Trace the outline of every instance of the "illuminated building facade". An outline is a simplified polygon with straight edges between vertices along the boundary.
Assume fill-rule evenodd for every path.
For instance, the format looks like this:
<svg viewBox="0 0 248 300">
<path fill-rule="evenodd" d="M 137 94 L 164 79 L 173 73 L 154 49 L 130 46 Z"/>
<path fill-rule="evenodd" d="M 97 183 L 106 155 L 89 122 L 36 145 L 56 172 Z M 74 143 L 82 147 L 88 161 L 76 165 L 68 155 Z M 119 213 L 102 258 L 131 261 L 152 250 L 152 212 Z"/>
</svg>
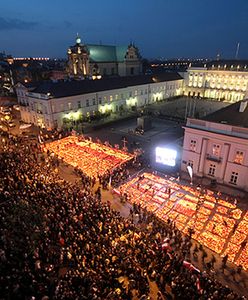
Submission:
<svg viewBox="0 0 248 300">
<path fill-rule="evenodd" d="M 228 106 L 202 119 L 196 119 L 188 118 L 185 128 L 184 141 L 182 155 L 181 168 L 182 172 L 187 172 L 187 166 L 193 167 L 193 176 L 208 178 L 210 180 L 216 180 L 216 182 L 248 191 L 248 104 L 248 100 L 244 100 Z"/>
<path fill-rule="evenodd" d="M 227 64 L 217 65 L 213 64 L 208 66 L 202 67 L 190 67 L 184 75 L 185 82 L 184 89 L 184 95 L 189 96 L 205 98 L 210 98 L 219 100 L 223 100 L 231 102 L 235 102 L 244 99 L 246 92 L 248 88 L 248 74 L 247 65 L 241 65 L 243 66 L 235 65 L 231 65 L 227 66 Z"/>
<path fill-rule="evenodd" d="M 92 44 L 82 44 L 80 37 L 77 36 L 75 45 L 70 47 L 67 52 L 68 60 L 67 71 L 70 77 L 80 78 L 100 75 L 103 76 L 127 76 L 138 75 L 142 73 L 142 63 L 138 48 L 132 43 L 127 46 L 94 45 Z"/>
<path fill-rule="evenodd" d="M 50 129 L 55 128 L 62 128 L 67 121 L 76 122 L 82 120 L 82 117 L 92 116 L 97 113 L 118 112 L 132 110 L 171 97 L 181 95 L 182 91 L 183 81 L 182 77 L 177 73 L 165 73 L 157 75 L 147 75 L 106 78 L 99 80 L 80 80 L 57 82 L 44 82 L 35 88 L 19 83 L 16 86 L 16 90 L 22 121 Z"/>
</svg>

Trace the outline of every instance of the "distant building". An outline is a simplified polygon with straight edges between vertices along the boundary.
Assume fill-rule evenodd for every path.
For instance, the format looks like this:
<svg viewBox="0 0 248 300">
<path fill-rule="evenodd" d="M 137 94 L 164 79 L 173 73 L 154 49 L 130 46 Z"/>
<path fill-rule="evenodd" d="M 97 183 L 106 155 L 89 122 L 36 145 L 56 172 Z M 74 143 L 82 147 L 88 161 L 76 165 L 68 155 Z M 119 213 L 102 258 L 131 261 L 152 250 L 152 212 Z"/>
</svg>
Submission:
<svg viewBox="0 0 248 300">
<path fill-rule="evenodd" d="M 202 67 L 189 67 L 186 73 L 184 73 L 185 84 L 184 85 L 184 95 L 189 96 L 210 98 L 232 102 L 240 101 L 240 100 L 244 99 L 246 92 L 248 89 L 248 61 L 230 61 L 225 60 L 221 61 L 213 61 L 206 64 Z"/>
<path fill-rule="evenodd" d="M 70 77 L 79 78 L 88 77 L 96 75 L 107 76 L 125 76 L 138 75 L 142 73 L 142 63 L 138 48 L 132 43 L 127 46 L 94 45 L 92 44 L 82 44 L 80 37 L 76 37 L 76 45 L 69 47 L 67 52 L 68 58 L 68 63 L 67 70 Z"/>
<path fill-rule="evenodd" d="M 53 70 L 49 72 L 49 77 L 52 81 L 65 80 L 67 79 L 67 75 L 65 71 L 61 70 Z"/>
<path fill-rule="evenodd" d="M 61 128 L 70 123 L 72 127 L 85 117 L 89 116 L 93 116 L 97 113 L 103 114 L 107 112 L 115 112 L 131 110 L 174 96 L 180 95 L 182 92 L 183 78 L 177 73 L 165 73 L 157 75 L 146 75 L 106 78 L 99 80 L 79 80 L 55 82 L 49 82 L 37 83 L 36 86 L 19 83 L 16 86 L 16 90 L 22 121 L 50 129 L 55 128 Z"/>
<path fill-rule="evenodd" d="M 12 93 L 13 91 L 12 87 L 13 87 L 13 75 L 11 70 L 11 66 L 13 63 L 13 57 L 10 55 L 6 55 L 5 52 L 0 53 L 0 95 L 8 95 Z"/>
<path fill-rule="evenodd" d="M 183 150 L 182 155 L 181 170 L 186 173 L 189 164 L 193 169 L 193 176 L 209 178 L 211 180 L 244 190 L 248 192 L 248 103 L 248 99 L 247 99 L 228 106 L 202 119 L 194 119 L 188 118 L 185 128 Z"/>
</svg>

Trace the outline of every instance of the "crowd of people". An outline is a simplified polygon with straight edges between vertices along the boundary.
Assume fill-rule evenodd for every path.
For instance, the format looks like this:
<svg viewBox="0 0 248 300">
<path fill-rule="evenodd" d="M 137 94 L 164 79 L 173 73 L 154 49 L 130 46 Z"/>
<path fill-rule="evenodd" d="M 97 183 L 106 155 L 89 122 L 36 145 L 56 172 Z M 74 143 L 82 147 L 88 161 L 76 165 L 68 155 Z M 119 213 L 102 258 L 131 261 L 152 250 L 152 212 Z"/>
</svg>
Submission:
<svg viewBox="0 0 248 300">
<path fill-rule="evenodd" d="M 169 221 L 165 223 L 156 218 L 153 214 L 135 205 L 130 211 L 130 218 L 122 218 L 119 212 L 112 210 L 109 202 L 101 202 L 101 193 L 93 192 L 94 182 L 81 174 L 81 184 L 74 185 L 60 178 L 58 170 L 58 161 L 51 153 L 44 154 L 38 143 L 25 141 L 18 137 L 8 137 L 2 144 L 0 156 L 0 168 L 1 172 L 0 191 L 0 299 L 69 299 L 86 299 L 90 300 L 111 299 L 149 299 L 151 282 L 155 282 L 158 288 L 157 299 L 245 299 L 223 286 L 213 278 L 195 268 L 188 262 L 190 248 L 192 247 L 191 234 L 184 235 L 176 228 L 174 223 Z M 138 216 L 139 222 L 135 222 L 135 216 Z M 127 175 L 123 173 L 123 178 Z"/>
</svg>

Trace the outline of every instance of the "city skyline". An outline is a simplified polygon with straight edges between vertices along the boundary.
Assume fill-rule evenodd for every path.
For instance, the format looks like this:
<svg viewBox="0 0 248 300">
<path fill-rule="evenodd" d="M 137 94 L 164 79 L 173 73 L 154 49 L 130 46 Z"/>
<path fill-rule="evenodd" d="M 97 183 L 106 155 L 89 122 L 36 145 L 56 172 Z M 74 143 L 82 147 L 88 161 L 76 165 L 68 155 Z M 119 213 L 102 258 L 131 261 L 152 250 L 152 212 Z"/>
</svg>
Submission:
<svg viewBox="0 0 248 300">
<path fill-rule="evenodd" d="M 126 1 L 125 2 L 109 0 L 104 3 L 98 0 L 91 3 L 76 1 L 72 3 L 62 0 L 36 2 L 35 4 L 29 0 L 24 0 L 20 2 L 16 0 L 11 0 L 2 4 L 0 22 L 0 31 L 1 47 L 0 52 L 3 51 L 16 57 L 27 57 L 36 56 L 65 58 L 67 49 L 71 45 L 75 43 L 76 34 L 79 33 L 83 43 L 94 44 L 126 45 L 133 41 L 140 51 L 143 58 L 176 58 L 180 57 L 203 58 L 215 58 L 218 53 L 224 58 L 235 58 L 236 51 L 238 42 L 240 44 L 238 58 L 243 59 L 248 58 L 248 37 L 246 33 L 248 26 L 246 15 L 248 10 L 248 2 L 244 0 L 239 0 L 235 2 L 226 4 L 225 0 L 202 2 L 191 0 L 186 2 L 182 0 L 170 1 L 158 0 L 152 3 L 146 0 Z"/>
</svg>

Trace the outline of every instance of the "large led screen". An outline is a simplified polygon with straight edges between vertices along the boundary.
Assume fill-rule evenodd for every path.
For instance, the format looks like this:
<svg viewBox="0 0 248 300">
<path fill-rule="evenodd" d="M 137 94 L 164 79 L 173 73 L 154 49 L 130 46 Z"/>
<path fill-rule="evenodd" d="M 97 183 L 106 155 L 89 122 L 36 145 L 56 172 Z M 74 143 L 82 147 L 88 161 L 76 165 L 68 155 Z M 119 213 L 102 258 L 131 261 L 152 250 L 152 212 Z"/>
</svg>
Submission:
<svg viewBox="0 0 248 300">
<path fill-rule="evenodd" d="M 177 151 L 172 149 L 164 148 L 160 147 L 156 147 L 155 152 L 155 159 L 156 163 L 161 163 L 161 164 L 170 166 L 174 167 L 176 164 Z"/>
</svg>

